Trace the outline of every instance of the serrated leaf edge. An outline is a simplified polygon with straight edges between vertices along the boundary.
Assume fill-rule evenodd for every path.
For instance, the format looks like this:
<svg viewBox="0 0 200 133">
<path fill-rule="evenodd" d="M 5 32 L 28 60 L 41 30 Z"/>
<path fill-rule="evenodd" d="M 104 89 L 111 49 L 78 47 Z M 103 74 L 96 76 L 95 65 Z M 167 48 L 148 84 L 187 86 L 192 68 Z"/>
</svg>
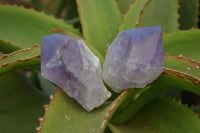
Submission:
<svg viewBox="0 0 200 133">
<path fill-rule="evenodd" d="M 188 81 L 196 85 L 200 85 L 200 79 L 197 78 L 188 74 L 175 70 L 167 68 L 164 68 L 163 74 L 166 74 L 174 77 L 178 77 Z"/>
<path fill-rule="evenodd" d="M 83 16 L 81 13 L 80 8 L 79 0 L 76 0 L 78 13 L 80 18 L 80 22 L 82 29 L 83 33 L 83 37 L 86 41 L 86 36 L 85 31 L 86 33 L 85 28 L 83 25 L 83 19 L 84 21 Z M 110 0 L 112 1 L 116 4 L 117 8 L 118 11 L 121 17 L 123 18 L 123 16 L 121 12 L 119 7 L 119 3 L 115 0 Z M 118 28 L 115 29 L 118 31 Z"/>
<path fill-rule="evenodd" d="M 49 104 L 43 105 L 43 107 L 45 111 L 43 116 L 39 118 L 38 119 L 40 124 L 39 127 L 36 128 L 37 133 L 41 133 L 41 131 L 43 127 L 44 120 L 46 116 L 46 113 L 49 107 L 55 98 L 55 96 L 57 93 L 59 89 L 60 88 L 55 87 L 55 93 L 52 95 L 50 95 L 50 100 Z"/>
<path fill-rule="evenodd" d="M 182 16 L 181 15 L 179 12 L 179 11 L 181 7 L 180 0 L 178 2 L 179 7 L 178 5 L 178 10 L 177 11 L 179 16 L 178 20 L 179 28 L 180 28 L 181 25 L 180 25 L 179 21 Z M 198 28 L 198 24 L 199 20 L 197 17 L 196 20 L 195 19 L 197 26 Z M 193 26 L 189 29 L 187 30 L 195 29 L 199 29 L 197 28 L 196 28 Z M 195 13 L 199 16 L 200 15 L 199 8 L 198 11 Z M 200 5 L 197 6 L 200 7 Z M 178 30 L 179 30 L 180 29 L 178 29 Z"/>
<path fill-rule="evenodd" d="M 111 114 L 114 110 L 115 112 L 115 108 L 116 109 L 118 104 L 120 101 L 130 88 L 127 89 L 121 93 L 119 97 L 115 100 L 115 102 L 107 113 L 100 127 L 99 133 L 103 133 L 103 132 L 105 129 L 107 124 L 108 124 L 110 117 L 111 119 Z"/>
<path fill-rule="evenodd" d="M 181 54 L 177 56 L 172 56 L 168 54 L 170 53 L 166 53 L 165 56 L 172 58 L 175 58 L 185 60 L 190 62 L 191 63 L 198 65 L 200 65 L 200 63 L 195 61 L 191 59 L 189 59 L 185 57 L 183 57 L 185 56 Z"/>
<path fill-rule="evenodd" d="M 34 49 L 35 48 L 40 48 L 40 46 L 38 45 L 34 45 L 33 47 L 25 49 L 23 49 L 16 51 L 13 52 L 8 54 L 3 54 L 0 58 L 0 60 L 2 60 L 6 58 L 16 54 L 19 53 L 27 51 L 30 51 Z M 12 65 L 19 62 L 26 61 L 34 59 L 39 59 L 40 58 L 40 54 L 33 57 L 31 57 L 24 59 L 19 59 L 15 61 L 11 62 L 5 63 L 4 64 L 0 66 L 0 70 L 1 70 L 6 67 L 10 65 Z M 0 76 L 2 74 L 0 71 Z"/>
<path fill-rule="evenodd" d="M 117 6 L 118 12 L 120 13 L 121 17 L 123 17 L 122 13 L 120 9 L 120 5 L 118 1 L 117 3 L 117 0 L 113 0 L 113 1 Z"/>
<path fill-rule="evenodd" d="M 99 132 L 99 133 L 103 133 L 105 129 L 107 124 L 109 121 L 109 120 L 111 117 L 112 112 L 116 110 L 114 109 L 116 109 L 118 104 L 123 97 L 127 92 L 129 89 L 129 88 L 127 89 L 122 93 L 120 95 L 115 101 L 114 103 L 109 110 L 105 116 L 105 117 L 100 127 Z M 59 89 L 58 87 L 55 87 L 55 93 L 52 95 L 50 95 L 50 100 L 49 104 L 45 105 L 43 105 L 43 107 L 45 111 L 43 116 L 39 118 L 38 119 L 40 123 L 39 127 L 36 128 L 37 133 L 41 133 L 42 127 L 43 129 L 43 125 L 46 115 L 46 113 L 49 107 L 55 98 L 55 96 Z"/>
<path fill-rule="evenodd" d="M 139 15 L 138 19 L 135 25 L 135 28 L 137 28 L 139 24 L 141 17 L 145 8 L 151 0 L 147 0 L 139 14 Z"/>
<path fill-rule="evenodd" d="M 177 16 L 176 24 L 178 24 L 178 28 L 180 27 L 180 25 L 178 21 L 180 16 L 178 12 L 178 9 L 176 13 L 177 14 L 178 18 Z M 142 15 L 141 15 L 137 24 L 136 29 L 138 27 L 140 23 L 139 23 Z M 180 0 L 176 0 L 177 2 L 178 8 L 179 10 L 179 6 L 178 1 Z M 163 34 L 171 34 L 169 33 L 163 32 Z M 176 29 L 176 31 L 179 31 L 180 29 Z M 173 31 L 172 33 L 174 33 Z"/>
<path fill-rule="evenodd" d="M 187 104 L 182 104 L 182 100 L 180 99 L 181 100 L 176 100 L 174 97 L 173 99 L 169 97 L 167 97 L 169 101 L 170 100 L 171 100 L 182 105 L 184 105 L 182 106 L 188 109 L 186 110 L 193 112 L 194 116 L 195 114 L 198 118 L 200 115 L 199 113 L 194 113 L 193 110 L 193 108 L 189 108 L 189 105 Z"/>
<path fill-rule="evenodd" d="M 177 103 L 181 105 L 183 105 L 181 106 L 189 111 L 193 112 L 193 115 L 197 115 L 195 116 L 200 117 L 200 113 L 194 113 L 191 107 L 190 109 L 187 104 L 182 104 L 180 99 L 179 101 L 178 99 L 178 101 L 174 98 L 167 97 L 163 97 L 166 98 L 170 103 L 170 100 L 176 103 L 177 105 Z M 114 133 L 113 128 L 109 126 L 109 122 L 108 124 L 108 127 L 111 131 L 112 132 Z"/>
<path fill-rule="evenodd" d="M 146 0 L 145 4 L 144 4 L 142 9 L 141 10 L 139 14 L 139 16 L 136 22 L 134 27 L 137 28 L 142 15 L 145 7 L 146 7 L 151 0 Z M 128 10 L 125 14 L 122 14 L 122 22 L 118 28 L 117 26 L 117 31 L 119 32 L 121 27 L 124 25 L 124 17 L 128 15 L 128 11 L 132 8 L 130 7 L 134 6 L 135 2 L 133 2 L 133 3 L 129 5 L 129 9 Z"/>
<path fill-rule="evenodd" d="M 167 73 L 169 75 L 179 77 L 189 81 L 193 83 L 193 84 L 200 85 L 200 79 L 199 79 L 196 77 L 186 73 L 178 71 L 179 70 L 176 70 L 168 68 L 164 68 L 164 72 L 165 74 Z M 172 56 L 167 53 L 166 52 L 165 56 L 168 57 L 176 59 L 179 59 L 187 61 L 193 64 L 195 64 L 197 69 L 200 69 L 200 63 L 195 61 L 191 59 L 186 58 L 181 54 L 177 56 Z"/>
<path fill-rule="evenodd" d="M 3 54 L 0 58 L 0 60 L 4 59 L 15 54 L 27 51 L 30 51 L 34 49 L 35 48 L 40 48 L 40 46 L 38 45 L 34 45 L 33 47 L 19 50 L 13 52 L 8 54 Z"/>
</svg>

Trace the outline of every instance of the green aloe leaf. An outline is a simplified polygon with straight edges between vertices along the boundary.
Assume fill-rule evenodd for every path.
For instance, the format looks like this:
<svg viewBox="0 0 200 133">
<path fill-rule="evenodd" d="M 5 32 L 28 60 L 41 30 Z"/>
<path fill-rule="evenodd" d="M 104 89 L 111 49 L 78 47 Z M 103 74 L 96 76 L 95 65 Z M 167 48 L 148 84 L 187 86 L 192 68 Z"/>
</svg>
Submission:
<svg viewBox="0 0 200 133">
<path fill-rule="evenodd" d="M 130 96 L 128 101 L 124 106 L 123 102 L 115 112 L 111 120 L 112 122 L 117 123 L 122 123 L 129 120 L 132 117 L 142 108 L 148 103 L 154 99 L 155 98 L 163 94 L 168 90 L 173 87 L 181 88 L 184 90 L 191 92 L 200 96 L 200 64 L 197 62 L 187 59 L 182 56 L 174 57 L 169 55 L 165 55 L 165 68 L 163 74 L 155 81 L 148 86 L 142 89 L 135 90 L 135 91 L 131 98 Z"/>
<path fill-rule="evenodd" d="M 165 63 L 165 67 L 168 68 L 173 69 L 175 70 L 191 76 L 191 78 L 192 76 L 194 80 L 195 78 L 198 85 L 198 80 L 200 80 L 200 63 L 197 62 L 190 59 L 188 59 L 181 55 L 177 56 L 171 56 L 168 54 L 166 54 L 164 59 Z M 200 82 L 199 83 L 200 85 Z"/>
<path fill-rule="evenodd" d="M 139 23 L 139 27 L 156 26 L 161 26 L 163 31 L 168 33 L 176 31 L 178 28 L 179 27 L 178 22 L 179 15 L 178 14 L 178 0 L 151 0 L 151 1 L 147 6 L 144 11 L 143 15 L 142 15 L 140 20 Z"/>
<path fill-rule="evenodd" d="M 23 49 L 24 50 L 19 50 L 9 54 L 5 54 L 1 56 L 0 61 L 0 75 L 5 73 L 13 69 L 19 68 L 30 67 L 39 66 L 40 64 L 40 47 L 37 45 L 36 45 L 31 48 Z"/>
<path fill-rule="evenodd" d="M 132 98 L 129 103 L 126 107 L 122 107 L 124 108 L 124 110 L 120 109 L 123 104 L 119 106 L 115 112 L 111 120 L 112 122 L 117 123 L 123 123 L 129 120 L 137 113 L 147 104 L 154 99 L 159 96 L 162 95 L 171 88 L 174 87 L 181 88 L 188 91 L 196 94 L 200 96 L 200 86 L 195 82 L 198 81 L 199 83 L 199 79 L 194 78 L 190 75 L 186 74 L 182 72 L 167 68 L 165 68 L 163 74 L 157 79 L 149 85 L 147 87 L 134 91 L 138 91 L 135 93 L 134 94 L 136 95 L 132 95 Z"/>
<path fill-rule="evenodd" d="M 200 34 L 200 30 L 190 29 L 192 30 L 182 31 L 178 31 L 174 33 L 166 34 L 163 36 L 164 48 L 164 52 L 167 53 L 168 53 L 173 56 L 177 56 L 181 54 L 185 56 L 187 58 L 192 59 L 196 61 L 200 62 L 199 53 L 200 45 L 200 40 L 199 38 Z"/>
<path fill-rule="evenodd" d="M 188 80 L 193 83 L 193 85 L 198 86 L 200 85 L 200 63 L 197 62 L 190 59 L 185 58 L 183 55 L 175 56 L 171 56 L 168 54 L 166 54 L 164 59 L 165 63 L 165 67 L 166 67 L 172 70 L 172 68 L 174 72 L 179 73 L 179 77 L 183 78 L 184 80 Z M 182 91 L 180 87 L 178 89 L 177 87 L 168 91 L 167 94 L 168 95 L 171 97 L 176 97 L 176 99 L 180 99 L 181 93 Z M 189 90 L 187 89 L 189 91 L 194 93 L 195 94 L 200 95 L 199 90 L 200 89 L 192 89 L 192 86 L 191 86 Z M 185 88 L 184 86 L 181 87 Z"/>
<path fill-rule="evenodd" d="M 113 115 L 111 121 L 115 123 L 122 123 L 127 121 L 131 118 L 139 111 L 148 103 L 157 97 L 165 93 L 170 87 L 169 85 L 165 83 L 163 86 L 163 76 L 165 79 L 165 75 L 161 75 L 159 78 L 150 85 L 147 86 L 147 87 L 140 89 L 136 89 L 132 90 L 134 91 L 132 96 L 128 97 L 127 98 L 129 102 L 127 102 L 124 106 L 124 103 L 121 103 Z"/>
<path fill-rule="evenodd" d="M 198 18 L 199 12 L 198 13 L 199 7 L 199 0 L 180 0 L 179 5 L 180 5 L 179 12 L 180 16 L 179 20 L 180 26 L 179 28 L 182 30 L 184 30 L 189 29 L 193 27 L 197 28 L 198 26 L 197 27 L 198 22 Z"/>
<path fill-rule="evenodd" d="M 181 104 L 181 103 L 174 100 L 169 99 L 165 98 L 157 98 L 150 103 L 141 110 L 136 116 L 132 118 L 130 122 L 123 124 L 109 124 L 110 129 L 115 133 L 167 133 L 174 133 L 178 132 L 185 133 L 193 133 L 200 132 L 200 120 L 197 115 L 192 112 L 192 110 Z"/>
<path fill-rule="evenodd" d="M 31 9 L 26 9 L 22 7 L 8 6 L 0 6 L 0 19 L 1 17 L 0 26 L 0 31 L 4 34 L 0 34 L 0 39 L 4 40 L 5 42 L 9 42 L 21 48 L 26 48 L 31 47 L 35 44 L 40 44 L 41 37 L 49 34 L 51 34 L 47 32 L 52 29 L 63 29 L 69 31 L 78 35 L 81 36 L 81 33 L 77 30 L 61 21 L 49 16 L 42 13 L 39 13 Z"/>
<path fill-rule="evenodd" d="M 199 82 L 200 80 L 195 77 L 192 76 L 179 71 L 178 71 L 171 69 L 165 68 L 164 75 L 165 73 L 165 77 L 163 79 L 167 81 L 166 83 L 170 86 L 171 86 L 171 88 L 175 87 L 176 88 L 180 88 L 187 91 L 194 93 L 195 93 L 195 94 L 200 96 L 200 87 Z"/>
<path fill-rule="evenodd" d="M 13 52 L 20 49 L 20 47 L 18 47 L 8 42 L 6 42 L 0 39 L 0 51 L 6 54 Z"/>
<path fill-rule="evenodd" d="M 85 38 L 87 42 L 95 46 L 100 52 L 104 57 L 105 54 L 106 46 L 111 43 L 116 36 L 118 32 L 117 31 L 117 27 L 121 24 L 122 18 L 119 10 L 114 0 L 77 0 L 77 2 L 80 18 L 81 20 L 83 33 Z"/>
<path fill-rule="evenodd" d="M 36 132 L 35 127 L 39 126 L 38 117 L 42 116 L 45 110 L 41 107 L 49 101 L 49 98 L 37 90 L 34 89 L 25 83 L 21 76 L 13 72 L 4 75 L 0 77 L 0 84 L 1 88 L 0 99 L 0 118 L 1 132 L 4 133 L 34 133 Z"/>
<path fill-rule="evenodd" d="M 130 8 L 126 14 L 125 13 L 124 19 L 121 26 L 119 27 L 119 31 L 121 31 L 131 29 L 136 27 L 139 22 L 140 19 L 142 15 L 144 8 L 146 7 L 150 0 L 138 0 L 134 2 L 130 7 Z"/>
<path fill-rule="evenodd" d="M 49 133 L 53 133 L 57 132 L 62 133 L 68 132 L 75 133 L 73 132 L 89 133 L 96 132 L 103 133 L 107 124 L 116 108 L 118 107 L 119 103 L 123 102 L 125 103 L 126 98 L 124 97 L 128 97 L 133 94 L 131 90 L 127 90 L 122 93 L 115 101 L 111 102 L 107 102 L 105 103 L 100 107 L 90 112 L 86 112 L 74 99 L 70 98 L 60 89 L 56 89 L 56 92 L 54 96 L 51 96 L 51 101 L 49 105 L 45 105 L 46 110 L 45 115 L 41 118 L 39 119 L 41 123 L 39 128 L 37 128 L 38 132 L 44 133 L 48 132 Z"/>
</svg>

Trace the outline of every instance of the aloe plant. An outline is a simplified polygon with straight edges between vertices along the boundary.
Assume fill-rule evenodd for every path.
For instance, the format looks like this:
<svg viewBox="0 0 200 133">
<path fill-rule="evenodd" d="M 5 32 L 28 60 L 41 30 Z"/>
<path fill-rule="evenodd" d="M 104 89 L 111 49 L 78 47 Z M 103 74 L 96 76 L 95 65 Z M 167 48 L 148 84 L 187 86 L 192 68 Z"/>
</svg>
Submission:
<svg viewBox="0 0 200 133">
<path fill-rule="evenodd" d="M 200 96 L 200 60 L 199 56 L 200 42 L 199 38 L 200 34 L 197 23 L 198 21 L 198 0 L 116 0 L 77 0 L 74 6 L 74 1 L 60 0 L 55 9 L 54 13 L 56 17 L 62 16 L 62 11 L 66 11 L 64 5 L 69 4 L 70 8 L 64 17 L 64 21 L 35 10 L 22 7 L 3 5 L 0 6 L 0 49 L 1 53 L 0 64 L 0 83 L 1 87 L 0 100 L 0 125 L 2 133 L 29 133 L 33 132 L 44 133 L 63 133 L 67 132 L 74 133 L 129 133 L 174 132 L 193 133 L 200 132 L 200 121 L 197 114 L 192 111 L 191 107 L 197 109 L 197 104 L 190 107 L 181 103 L 181 91 L 191 92 L 194 95 Z M 128 88 L 124 91 L 120 93 L 113 92 L 107 84 L 107 89 L 112 92 L 112 97 L 107 100 L 104 104 L 90 112 L 85 111 L 76 101 L 68 96 L 63 90 L 41 76 L 40 67 L 41 37 L 55 33 L 58 33 L 84 40 L 89 49 L 99 58 L 102 66 L 105 59 L 107 48 L 109 46 L 120 31 L 147 26 L 161 26 L 163 31 L 164 51 L 165 55 L 164 60 L 165 67 L 162 74 L 153 82 L 144 88 Z M 42 4 L 37 1 L 32 1 L 33 7 L 38 10 L 45 10 L 46 13 L 51 13 Z M 76 23 L 76 27 L 82 28 L 78 29 L 66 23 Z M 78 10 L 79 18 L 76 12 L 76 7 Z M 175 99 L 170 98 L 169 96 L 175 96 Z M 177 87 L 180 91 L 176 94 Z M 74 13 L 74 16 L 67 16 Z M 78 24 L 80 19 L 81 26 Z"/>
</svg>

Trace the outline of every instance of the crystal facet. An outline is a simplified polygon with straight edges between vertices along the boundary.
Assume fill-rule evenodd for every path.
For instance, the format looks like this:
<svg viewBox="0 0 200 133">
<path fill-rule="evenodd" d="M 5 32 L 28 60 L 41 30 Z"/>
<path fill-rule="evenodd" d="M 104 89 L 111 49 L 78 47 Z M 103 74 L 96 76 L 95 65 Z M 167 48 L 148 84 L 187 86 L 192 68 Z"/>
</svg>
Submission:
<svg viewBox="0 0 200 133">
<path fill-rule="evenodd" d="M 104 80 L 114 91 L 119 92 L 128 88 L 142 88 L 153 81 L 162 73 L 164 65 L 163 44 L 161 27 L 156 26 L 155 27 L 151 27 L 134 29 L 123 31 L 119 33 L 108 49 L 105 61 L 103 67 L 103 76 Z"/>
<path fill-rule="evenodd" d="M 111 94 L 105 87 L 103 83 L 102 76 L 102 72 L 100 62 L 98 58 L 92 53 L 82 40 L 60 34 L 56 34 L 43 37 L 41 43 L 41 72 L 43 77 L 55 83 L 65 91 L 69 96 L 74 98 L 79 103 L 88 111 L 90 111 L 96 107 L 100 106 L 101 104 L 111 96 Z"/>
</svg>

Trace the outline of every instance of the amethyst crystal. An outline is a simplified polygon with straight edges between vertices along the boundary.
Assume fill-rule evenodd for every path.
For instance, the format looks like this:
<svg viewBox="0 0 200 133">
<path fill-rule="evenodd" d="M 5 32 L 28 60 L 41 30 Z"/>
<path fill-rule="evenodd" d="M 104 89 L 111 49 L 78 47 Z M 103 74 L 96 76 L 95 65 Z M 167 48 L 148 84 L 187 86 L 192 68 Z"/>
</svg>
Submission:
<svg viewBox="0 0 200 133">
<path fill-rule="evenodd" d="M 114 91 L 119 92 L 127 88 L 143 88 L 154 80 L 162 73 L 164 65 L 163 45 L 162 36 L 162 32 L 160 26 L 154 26 L 156 27 L 151 27 L 134 29 L 123 31 L 118 34 L 118 35 L 109 47 L 107 53 L 105 61 L 103 67 L 103 76 L 104 80 Z"/>
<path fill-rule="evenodd" d="M 100 106 L 101 104 L 111 96 L 111 93 L 107 91 L 103 83 L 102 76 L 102 72 L 100 62 L 98 58 L 91 52 L 82 40 L 75 38 L 59 34 L 56 34 L 43 37 L 41 43 L 41 72 L 43 77 L 55 83 L 65 91 L 69 96 L 74 98 L 79 103 L 88 111 L 90 111 L 96 107 Z"/>
</svg>

